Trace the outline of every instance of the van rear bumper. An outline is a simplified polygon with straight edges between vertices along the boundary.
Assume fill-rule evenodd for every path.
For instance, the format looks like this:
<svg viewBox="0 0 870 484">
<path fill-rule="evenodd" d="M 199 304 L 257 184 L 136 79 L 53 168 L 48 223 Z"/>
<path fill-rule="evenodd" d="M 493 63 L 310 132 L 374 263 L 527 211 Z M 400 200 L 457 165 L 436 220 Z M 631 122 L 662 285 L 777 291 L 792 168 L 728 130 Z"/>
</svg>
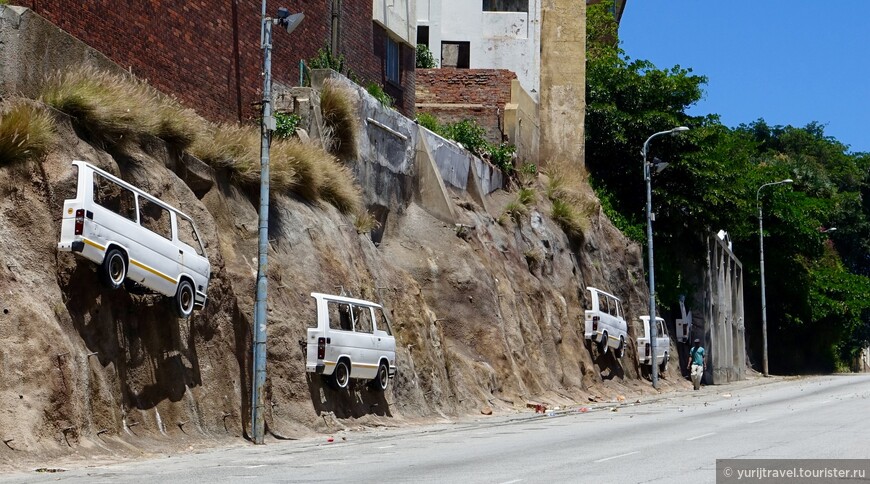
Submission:
<svg viewBox="0 0 870 484">
<path fill-rule="evenodd" d="M 324 363 L 310 364 L 310 363 L 306 365 L 306 371 L 311 373 L 322 374 L 324 373 L 325 367 L 326 366 Z"/>
</svg>

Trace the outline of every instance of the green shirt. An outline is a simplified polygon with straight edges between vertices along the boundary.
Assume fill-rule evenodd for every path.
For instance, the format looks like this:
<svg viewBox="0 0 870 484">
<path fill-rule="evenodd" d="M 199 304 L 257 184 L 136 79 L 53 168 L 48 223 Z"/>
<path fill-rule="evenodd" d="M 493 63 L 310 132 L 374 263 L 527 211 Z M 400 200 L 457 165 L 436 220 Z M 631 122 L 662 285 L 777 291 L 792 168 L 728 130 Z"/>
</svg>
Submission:
<svg viewBox="0 0 870 484">
<path fill-rule="evenodd" d="M 693 347 L 690 353 L 692 360 L 692 365 L 698 365 L 703 366 L 704 362 L 705 351 L 703 347 L 700 346 L 696 348 Z"/>
</svg>

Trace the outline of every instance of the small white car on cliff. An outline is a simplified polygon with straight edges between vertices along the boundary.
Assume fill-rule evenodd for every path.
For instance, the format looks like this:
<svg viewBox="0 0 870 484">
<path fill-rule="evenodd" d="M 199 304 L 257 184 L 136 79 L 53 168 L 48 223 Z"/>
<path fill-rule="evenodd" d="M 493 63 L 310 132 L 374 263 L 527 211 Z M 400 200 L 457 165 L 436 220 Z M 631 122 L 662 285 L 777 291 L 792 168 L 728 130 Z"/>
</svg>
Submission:
<svg viewBox="0 0 870 484">
<path fill-rule="evenodd" d="M 58 251 L 72 251 L 99 265 L 98 273 L 101 280 L 109 289 L 117 289 L 123 284 L 129 291 L 149 290 L 168 297 L 179 317 L 188 318 L 195 308 L 203 308 L 207 300 L 207 289 L 210 277 L 210 264 L 200 237 L 191 218 L 170 205 L 101 169 L 83 161 L 72 161 L 72 168 L 77 172 L 74 198 L 64 200 Z"/>
<path fill-rule="evenodd" d="M 666 371 L 668 367 L 670 348 L 670 341 L 664 319 L 656 316 L 656 321 L 657 335 L 655 348 L 656 354 L 656 364 L 658 364 L 662 372 Z M 637 339 L 638 357 L 639 363 L 643 365 L 651 365 L 651 353 L 649 315 L 639 317 L 642 327 L 642 336 Z"/>
<path fill-rule="evenodd" d="M 322 374 L 333 389 L 346 389 L 351 378 L 368 380 L 372 389 L 382 392 L 386 390 L 389 380 L 396 374 L 396 343 L 388 321 L 381 305 L 365 300 L 319 293 L 311 293 L 316 302 L 317 314 L 314 326 L 308 329 L 305 349 L 306 357 L 306 372 Z"/>
<path fill-rule="evenodd" d="M 627 331 L 627 323 L 624 317 L 620 299 L 613 295 L 593 287 L 586 287 L 590 294 L 589 305 L 585 312 L 585 338 L 596 343 L 601 354 L 606 354 L 611 348 L 615 350 L 616 356 L 620 358 L 624 356 L 628 336 Z"/>
</svg>

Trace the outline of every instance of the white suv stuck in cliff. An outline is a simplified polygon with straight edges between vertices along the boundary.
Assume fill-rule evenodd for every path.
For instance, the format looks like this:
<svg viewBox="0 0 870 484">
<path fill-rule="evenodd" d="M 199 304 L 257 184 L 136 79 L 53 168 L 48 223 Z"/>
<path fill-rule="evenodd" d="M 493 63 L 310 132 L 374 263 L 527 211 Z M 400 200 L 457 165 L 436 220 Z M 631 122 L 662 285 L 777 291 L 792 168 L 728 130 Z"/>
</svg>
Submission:
<svg viewBox="0 0 870 484">
<path fill-rule="evenodd" d="M 620 299 L 613 295 L 593 287 L 586 287 L 590 294 L 590 306 L 585 312 L 585 339 L 596 342 L 600 353 L 605 355 L 611 347 L 616 351 L 616 355 L 620 358 L 624 356 L 627 338 L 627 324 L 623 315 Z"/>
<path fill-rule="evenodd" d="M 656 350 L 656 364 L 658 364 L 662 372 L 666 371 L 668 366 L 670 347 L 670 340 L 664 320 L 656 316 L 656 322 L 657 334 L 655 350 Z M 651 359 L 650 332 L 649 315 L 639 317 L 642 324 L 642 337 L 637 338 L 638 360 L 641 365 L 651 365 Z"/>
<path fill-rule="evenodd" d="M 306 351 L 306 372 L 322 374 L 333 389 L 347 388 L 350 378 L 369 380 L 371 388 L 381 392 L 387 389 L 388 380 L 396 374 L 396 344 L 388 321 L 381 305 L 360 299 L 317 293 L 311 293 L 316 303 L 317 313 L 315 325 L 307 330 Z"/>
<path fill-rule="evenodd" d="M 130 290 L 147 289 L 169 297 L 178 316 L 188 318 L 195 308 L 204 308 L 207 298 L 206 294 L 210 276 L 210 264 L 200 237 L 190 217 L 155 197 L 84 161 L 73 161 L 72 166 L 77 172 L 76 190 L 74 198 L 64 200 L 60 239 L 57 247 L 59 251 L 72 251 L 99 265 L 98 272 L 101 281 L 111 289 L 117 289 L 123 284 Z"/>
</svg>

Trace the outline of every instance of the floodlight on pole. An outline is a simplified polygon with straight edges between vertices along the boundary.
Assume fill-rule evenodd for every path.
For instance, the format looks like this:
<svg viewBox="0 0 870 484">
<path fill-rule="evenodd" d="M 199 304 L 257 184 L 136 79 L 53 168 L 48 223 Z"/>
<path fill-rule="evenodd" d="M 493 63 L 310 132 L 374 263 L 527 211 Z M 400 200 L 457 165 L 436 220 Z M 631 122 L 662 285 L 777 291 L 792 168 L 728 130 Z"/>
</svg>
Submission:
<svg viewBox="0 0 870 484">
<path fill-rule="evenodd" d="M 758 188 L 756 198 L 758 210 L 759 228 L 760 258 L 760 271 L 761 291 L 762 313 L 762 328 L 763 350 L 763 362 L 762 367 L 764 377 L 769 376 L 768 357 L 767 325 L 766 314 L 766 302 L 765 285 L 764 262 L 763 235 L 763 227 L 762 206 L 760 198 L 761 191 L 764 187 L 793 183 L 793 179 L 785 179 L 780 181 L 763 184 Z"/>
<path fill-rule="evenodd" d="M 261 44 L 264 65 L 263 72 L 264 79 L 262 107 L 261 142 L 260 204 L 258 230 L 258 269 L 256 283 L 256 295 L 253 326 L 251 418 L 251 437 L 254 444 L 263 444 L 265 425 L 264 417 L 265 409 L 264 391 L 266 376 L 267 276 L 269 193 L 269 155 L 271 139 L 271 132 L 275 130 L 276 121 L 272 113 L 271 98 L 272 83 L 271 72 L 272 26 L 277 24 L 285 28 L 288 33 L 293 31 L 305 17 L 301 13 L 291 15 L 287 8 L 279 8 L 277 18 L 266 17 L 266 0 L 262 0 Z"/>
<path fill-rule="evenodd" d="M 655 304 L 654 264 L 653 249 L 653 236 L 652 227 L 653 215 L 651 209 L 651 167 L 647 160 L 648 150 L 649 144 L 654 137 L 665 135 L 672 135 L 690 130 L 684 126 L 680 126 L 672 129 L 655 133 L 648 138 L 644 143 L 642 151 L 647 197 L 646 208 L 648 249 L 649 271 L 649 288 L 650 294 L 649 307 L 651 363 L 651 375 L 653 388 L 657 388 L 658 384 L 658 367 L 656 363 L 656 341 L 657 335 Z M 661 170 L 657 168 L 657 172 Z"/>
</svg>

